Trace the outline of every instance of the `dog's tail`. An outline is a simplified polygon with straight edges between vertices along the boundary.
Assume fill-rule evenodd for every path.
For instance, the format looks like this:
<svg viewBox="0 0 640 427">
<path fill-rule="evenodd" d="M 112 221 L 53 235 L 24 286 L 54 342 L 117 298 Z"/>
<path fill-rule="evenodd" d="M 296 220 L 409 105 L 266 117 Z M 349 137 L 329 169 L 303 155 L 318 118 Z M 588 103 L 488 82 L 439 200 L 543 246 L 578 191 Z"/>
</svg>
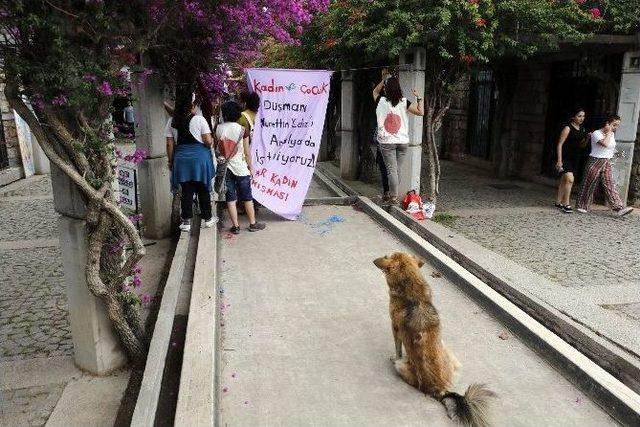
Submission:
<svg viewBox="0 0 640 427">
<path fill-rule="evenodd" d="M 483 384 L 471 384 L 463 396 L 454 392 L 447 392 L 440 400 L 445 407 L 449 418 L 458 422 L 465 426 L 474 427 L 486 427 L 490 425 L 489 409 L 490 401 L 496 397 L 495 393 L 489 389 Z"/>
</svg>

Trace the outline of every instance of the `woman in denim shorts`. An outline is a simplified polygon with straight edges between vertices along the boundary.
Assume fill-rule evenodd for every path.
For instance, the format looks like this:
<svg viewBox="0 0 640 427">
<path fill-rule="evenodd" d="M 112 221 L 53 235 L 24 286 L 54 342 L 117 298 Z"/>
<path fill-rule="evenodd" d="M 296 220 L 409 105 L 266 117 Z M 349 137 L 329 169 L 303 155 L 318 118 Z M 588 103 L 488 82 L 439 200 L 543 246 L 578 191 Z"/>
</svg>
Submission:
<svg viewBox="0 0 640 427">
<path fill-rule="evenodd" d="M 241 108 L 235 101 L 229 101 L 222 104 L 221 111 L 224 123 L 218 125 L 216 129 L 217 142 L 226 146 L 237 144 L 237 151 L 228 159 L 226 174 L 226 196 L 227 208 L 232 222 L 231 233 L 239 235 L 240 229 L 238 220 L 237 201 L 243 202 L 249 221 L 248 230 L 253 232 L 265 229 L 265 224 L 256 221 L 251 188 L 251 179 L 252 171 L 249 141 L 249 130 L 236 122 L 241 117 Z"/>
</svg>

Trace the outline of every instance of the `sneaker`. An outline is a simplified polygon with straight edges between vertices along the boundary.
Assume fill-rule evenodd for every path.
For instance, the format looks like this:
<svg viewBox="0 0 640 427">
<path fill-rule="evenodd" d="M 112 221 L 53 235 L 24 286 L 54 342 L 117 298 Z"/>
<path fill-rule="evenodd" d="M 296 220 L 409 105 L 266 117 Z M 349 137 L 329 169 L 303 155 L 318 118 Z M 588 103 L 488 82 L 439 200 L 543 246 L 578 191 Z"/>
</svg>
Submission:
<svg viewBox="0 0 640 427">
<path fill-rule="evenodd" d="M 562 212 L 567 213 L 573 213 L 573 209 L 570 205 L 566 205 L 561 208 Z"/>
<path fill-rule="evenodd" d="M 390 206 L 398 206 L 402 207 L 402 202 L 397 198 L 398 197 L 388 196 L 386 200 L 385 205 Z"/>
<path fill-rule="evenodd" d="M 211 228 L 218 222 L 218 218 L 215 216 L 213 216 L 210 220 L 202 222 L 202 228 Z"/>
<path fill-rule="evenodd" d="M 236 235 L 240 233 L 240 227 L 232 226 L 230 229 L 230 231 L 231 233 Z"/>
<path fill-rule="evenodd" d="M 578 207 L 577 212 L 585 214 L 588 212 L 586 209 L 579 208 Z"/>
<path fill-rule="evenodd" d="M 191 226 L 190 221 L 184 221 L 179 225 L 179 229 L 184 232 L 188 232 L 191 230 Z"/>
<path fill-rule="evenodd" d="M 558 209 L 562 210 L 564 206 L 560 203 L 556 202 L 554 203 L 554 207 L 558 208 Z"/>
<path fill-rule="evenodd" d="M 266 224 L 258 222 L 257 222 L 253 224 L 250 224 L 249 229 L 249 231 L 253 232 L 262 230 L 266 228 Z"/>
<path fill-rule="evenodd" d="M 617 216 L 620 217 L 624 216 L 630 213 L 635 209 L 631 207 L 626 207 L 624 208 L 623 208 L 618 211 L 617 212 Z"/>
</svg>

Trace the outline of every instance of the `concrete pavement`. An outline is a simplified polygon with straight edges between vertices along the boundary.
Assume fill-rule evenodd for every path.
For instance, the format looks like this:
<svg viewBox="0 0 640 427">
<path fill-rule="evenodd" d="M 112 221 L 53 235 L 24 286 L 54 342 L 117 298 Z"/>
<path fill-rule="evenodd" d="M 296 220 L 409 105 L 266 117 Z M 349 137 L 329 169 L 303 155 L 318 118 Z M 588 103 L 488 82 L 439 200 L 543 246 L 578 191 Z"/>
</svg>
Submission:
<svg viewBox="0 0 640 427">
<path fill-rule="evenodd" d="M 486 172 L 464 165 L 443 161 L 442 166 L 441 193 L 438 200 L 437 213 L 448 213 L 450 218 L 441 224 L 456 232 L 451 235 L 468 239 L 514 262 L 540 276 L 542 280 L 528 281 L 523 290 L 541 299 L 572 318 L 579 324 L 610 341 L 630 357 L 640 362 L 640 336 L 637 332 L 640 327 L 640 243 L 640 214 L 636 212 L 622 219 L 616 218 L 603 206 L 594 206 L 594 212 L 589 214 L 564 214 L 552 207 L 556 189 L 530 182 L 498 180 L 490 177 Z M 362 194 L 371 197 L 380 193 L 379 185 L 347 180 L 349 185 Z M 338 173 L 338 168 L 329 163 L 322 163 L 334 173 Z M 457 238 L 451 242 L 465 247 L 464 241 Z"/>
<path fill-rule="evenodd" d="M 451 425 L 441 405 L 402 382 L 393 371 L 389 357 L 394 353 L 388 314 L 388 292 L 383 276 L 372 264 L 373 258 L 397 250 L 406 250 L 398 240 L 364 214 L 347 205 L 306 207 L 301 221 L 293 222 L 265 216 L 269 227 L 260 233 L 222 234 L 219 254 L 220 320 L 219 424 L 232 426 L 257 425 Z M 496 425 L 507 426 L 573 425 L 578 426 L 616 425 L 614 421 L 521 341 L 447 280 L 426 264 L 423 271 L 433 287 L 436 304 L 443 320 L 444 339 L 464 365 L 456 390 L 463 391 L 471 382 L 487 382 L 501 396 L 495 406 Z"/>
</svg>

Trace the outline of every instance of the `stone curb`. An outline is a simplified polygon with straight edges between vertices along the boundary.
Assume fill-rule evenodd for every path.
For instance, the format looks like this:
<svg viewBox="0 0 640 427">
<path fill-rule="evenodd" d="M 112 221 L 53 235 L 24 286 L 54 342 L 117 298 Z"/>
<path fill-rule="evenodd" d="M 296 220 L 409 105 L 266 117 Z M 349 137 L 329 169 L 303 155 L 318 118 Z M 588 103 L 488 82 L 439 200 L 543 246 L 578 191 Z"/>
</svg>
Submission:
<svg viewBox="0 0 640 427">
<path fill-rule="evenodd" d="M 216 309 L 217 299 L 217 228 L 209 228 L 200 230 L 185 341 L 177 405 L 174 422 L 175 427 L 213 426 L 214 422 L 216 406 L 215 394 L 217 342 L 217 313 Z"/>
<path fill-rule="evenodd" d="M 167 353 L 173 328 L 175 313 L 185 267 L 190 238 L 190 233 L 181 233 L 177 244 L 164 290 L 160 307 L 158 312 L 150 345 L 142 381 L 131 423 L 133 427 L 154 426 L 162 383 Z"/>
</svg>

